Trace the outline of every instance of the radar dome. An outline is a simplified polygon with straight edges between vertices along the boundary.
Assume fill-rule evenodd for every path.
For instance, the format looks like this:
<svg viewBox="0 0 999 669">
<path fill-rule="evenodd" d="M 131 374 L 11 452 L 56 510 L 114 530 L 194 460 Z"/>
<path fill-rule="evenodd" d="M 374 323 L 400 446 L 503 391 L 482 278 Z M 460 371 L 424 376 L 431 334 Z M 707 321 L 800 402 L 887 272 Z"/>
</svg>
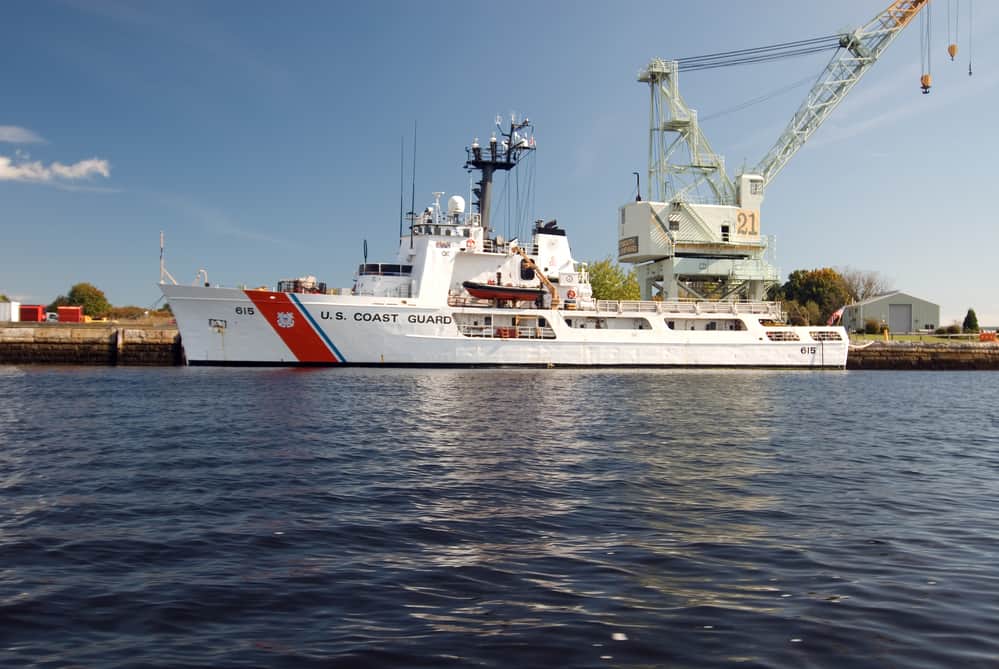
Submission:
<svg viewBox="0 0 999 669">
<path fill-rule="evenodd" d="M 448 214 L 459 214 L 464 213 L 466 204 L 464 198 L 459 195 L 452 195 L 448 201 Z"/>
</svg>

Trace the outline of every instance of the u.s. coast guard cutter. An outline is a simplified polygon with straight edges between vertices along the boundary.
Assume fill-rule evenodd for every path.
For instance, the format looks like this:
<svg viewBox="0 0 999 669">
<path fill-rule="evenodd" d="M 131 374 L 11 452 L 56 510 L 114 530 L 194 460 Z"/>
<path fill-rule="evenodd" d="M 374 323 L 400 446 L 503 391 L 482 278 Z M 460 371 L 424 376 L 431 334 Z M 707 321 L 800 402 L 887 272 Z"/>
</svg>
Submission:
<svg viewBox="0 0 999 669">
<path fill-rule="evenodd" d="M 392 262 L 360 264 L 351 291 L 318 291 L 311 282 L 283 285 L 274 290 L 160 284 L 177 322 L 188 364 L 196 365 L 625 366 L 845 367 L 849 341 L 842 327 L 786 326 L 779 303 L 756 301 L 609 301 L 594 299 L 585 263 L 573 259 L 566 231 L 555 222 L 535 223 L 531 241 L 507 240 L 492 234 L 488 221 L 493 173 L 513 169 L 524 154 L 536 148 L 530 124 L 524 119 L 481 146 L 476 142 L 468 149 L 466 167 L 479 173 L 476 212 L 465 212 L 464 198 L 452 195 L 442 211 L 439 194 L 423 214 L 412 216 L 410 228 L 400 239 L 397 256 Z"/>
</svg>

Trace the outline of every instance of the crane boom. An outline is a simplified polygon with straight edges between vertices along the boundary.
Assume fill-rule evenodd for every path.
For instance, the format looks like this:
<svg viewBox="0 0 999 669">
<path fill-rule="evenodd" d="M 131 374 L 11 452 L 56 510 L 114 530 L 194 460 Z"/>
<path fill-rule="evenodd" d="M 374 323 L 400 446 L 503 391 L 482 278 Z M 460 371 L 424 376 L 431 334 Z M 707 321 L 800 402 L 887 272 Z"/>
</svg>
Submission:
<svg viewBox="0 0 999 669">
<path fill-rule="evenodd" d="M 918 13 L 928 5 L 930 0 L 896 0 L 865 25 L 850 34 L 842 35 L 840 47 L 818 79 L 780 137 L 754 170 L 768 184 L 826 119 L 852 88 L 877 60 L 899 33 Z"/>
</svg>

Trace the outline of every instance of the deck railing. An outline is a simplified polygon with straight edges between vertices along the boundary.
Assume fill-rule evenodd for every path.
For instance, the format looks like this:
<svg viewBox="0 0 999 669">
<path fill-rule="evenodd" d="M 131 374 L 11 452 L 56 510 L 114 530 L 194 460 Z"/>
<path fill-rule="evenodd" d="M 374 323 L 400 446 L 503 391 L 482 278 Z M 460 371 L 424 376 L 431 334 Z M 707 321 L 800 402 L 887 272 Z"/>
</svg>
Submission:
<svg viewBox="0 0 999 669">
<path fill-rule="evenodd" d="M 493 306 L 493 300 L 472 297 L 459 295 L 448 295 L 448 306 L 455 307 L 489 307 Z"/>
<path fill-rule="evenodd" d="M 624 301 L 596 300 L 594 310 L 615 313 L 632 312 L 663 313 L 716 314 L 758 314 L 771 316 L 778 319 L 782 316 L 780 304 L 772 302 L 737 301 L 691 301 L 679 300 L 657 301 Z"/>
<path fill-rule="evenodd" d="M 547 326 L 491 326 L 469 325 L 457 325 L 459 333 L 468 337 L 475 337 L 501 339 L 552 339 L 556 337 L 554 330 Z"/>
<path fill-rule="evenodd" d="M 684 300 L 654 301 L 626 300 L 622 301 L 608 300 L 597 300 L 588 302 L 569 303 L 573 306 L 563 304 L 563 308 L 586 311 L 591 309 L 600 312 L 616 314 L 630 312 L 659 314 L 666 313 L 705 314 L 750 314 L 767 316 L 777 321 L 782 321 L 784 315 L 780 304 L 775 302 L 737 301 L 688 301 Z M 492 307 L 494 300 L 482 299 L 459 295 L 448 295 L 448 305 L 454 307 Z"/>
</svg>

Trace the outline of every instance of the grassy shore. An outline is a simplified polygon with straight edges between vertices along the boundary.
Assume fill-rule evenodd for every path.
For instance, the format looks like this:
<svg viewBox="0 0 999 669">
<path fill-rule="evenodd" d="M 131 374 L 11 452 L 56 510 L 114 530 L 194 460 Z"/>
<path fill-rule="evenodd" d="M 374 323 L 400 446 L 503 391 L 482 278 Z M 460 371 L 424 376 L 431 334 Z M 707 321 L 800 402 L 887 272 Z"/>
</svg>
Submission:
<svg viewBox="0 0 999 669">
<path fill-rule="evenodd" d="M 888 341 L 926 343 L 949 343 L 958 344 L 979 342 L 979 334 L 940 335 L 929 333 L 917 333 L 915 334 L 889 334 Z M 885 337 L 881 334 L 865 334 L 849 333 L 850 340 L 854 343 L 862 343 L 870 341 L 885 342 Z"/>
</svg>

